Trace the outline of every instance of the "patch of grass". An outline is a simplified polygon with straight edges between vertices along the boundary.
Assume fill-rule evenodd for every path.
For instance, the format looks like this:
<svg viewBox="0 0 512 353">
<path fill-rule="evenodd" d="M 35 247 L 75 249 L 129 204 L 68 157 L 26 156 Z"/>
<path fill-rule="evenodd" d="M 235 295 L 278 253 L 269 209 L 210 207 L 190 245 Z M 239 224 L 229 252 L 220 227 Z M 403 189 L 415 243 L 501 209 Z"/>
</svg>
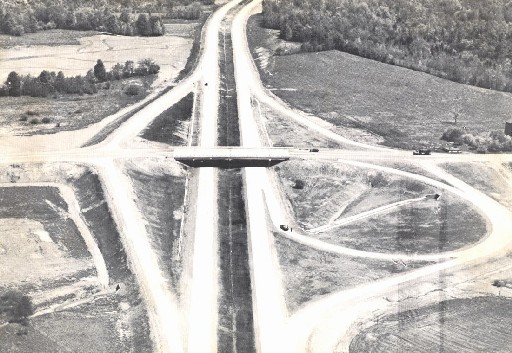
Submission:
<svg viewBox="0 0 512 353">
<path fill-rule="evenodd" d="M 218 198 L 219 220 L 218 225 L 220 260 L 220 284 L 219 299 L 218 340 L 219 352 L 244 352 L 251 353 L 256 352 L 254 336 L 252 293 L 249 259 L 247 224 L 243 191 L 243 179 L 240 169 L 219 169 L 218 176 Z"/>
<path fill-rule="evenodd" d="M 448 81 L 426 74 L 362 58 L 337 51 L 329 51 L 317 53 L 304 53 L 281 56 L 271 56 L 269 63 L 265 70 L 259 70 L 266 87 L 279 89 L 273 92 L 294 107 L 318 116 L 340 127 L 355 128 L 369 131 L 384 138 L 384 145 L 401 148 L 410 149 L 437 143 L 447 127 L 454 126 L 453 113 L 459 111 L 457 126 L 461 127 L 465 126 L 468 133 L 477 134 L 493 130 L 502 130 L 512 108 L 512 94 L 487 90 Z M 255 47 L 268 47 L 269 32 L 259 27 L 256 20 L 251 20 L 248 32 L 252 51 L 255 57 Z M 341 128 L 340 132 L 350 138 L 350 129 L 345 132 Z M 278 90 L 291 88 L 297 90 Z"/>
<path fill-rule="evenodd" d="M 82 38 L 92 36 L 98 34 L 98 32 L 92 31 L 79 31 L 55 29 L 53 30 L 40 31 L 35 33 L 27 33 L 22 36 L 12 36 L 1 34 L 0 37 L 0 48 L 8 48 L 20 46 L 51 46 L 74 45 L 79 45 L 80 43 L 79 39 Z"/>
<path fill-rule="evenodd" d="M 493 167 L 493 165 L 483 162 L 473 162 L 469 163 L 460 163 L 442 164 L 441 167 L 460 179 L 506 206 L 512 209 L 512 195 L 510 192 L 510 185 L 508 181 L 510 177 L 506 171 L 506 169 L 501 171 Z"/>
<path fill-rule="evenodd" d="M 6 125 L 12 127 L 14 133 L 19 135 L 46 134 L 67 130 L 77 130 L 98 122 L 104 118 L 115 113 L 125 107 L 141 100 L 149 93 L 149 88 L 155 77 L 150 76 L 142 78 L 131 78 L 130 82 L 135 81 L 145 88 L 142 94 L 135 96 L 128 96 L 124 92 L 126 80 L 112 82 L 111 89 L 107 90 L 102 90 L 98 93 L 93 95 L 57 95 L 55 99 L 31 97 L 0 97 L 0 108 L 3 113 L 0 117 L 0 125 Z M 37 111 L 40 115 L 29 120 L 30 124 L 19 122 L 19 112 L 22 109 Z M 38 124 L 44 119 L 48 119 L 57 124 L 45 125 Z"/>
<path fill-rule="evenodd" d="M 0 218 L 26 218 L 36 220 L 42 223 L 54 242 L 64 247 L 72 257 L 79 258 L 89 258 L 90 256 L 85 243 L 73 221 L 65 216 L 68 206 L 62 198 L 58 189 L 54 187 L 34 187 L 10 187 L 0 188 Z"/>
<path fill-rule="evenodd" d="M 326 252 L 319 251 L 292 241 L 283 237 L 279 233 L 275 233 L 276 246 L 283 275 L 284 284 L 286 292 L 286 300 L 289 310 L 294 311 L 305 303 L 331 293 L 387 277 L 395 273 L 399 273 L 427 265 L 427 262 L 412 262 L 408 263 L 356 258 L 352 258 Z"/>
<path fill-rule="evenodd" d="M 507 352 L 512 344 L 512 336 L 509 329 L 512 324 L 512 299 L 500 297 L 478 297 L 471 299 L 459 299 L 443 301 L 430 306 L 398 313 L 380 319 L 378 323 L 361 332 L 351 341 L 349 353 L 369 352 L 373 353 L 406 352 L 414 353 L 425 352 L 450 352 L 469 353 L 492 352 Z"/>
<path fill-rule="evenodd" d="M 194 98 L 194 93 L 191 92 L 186 96 L 170 108 L 165 111 L 161 114 L 141 133 L 141 137 L 151 141 L 162 142 L 174 146 L 183 146 L 187 144 L 189 124 L 191 118 Z"/>
<path fill-rule="evenodd" d="M 377 174 L 371 169 L 360 168 L 342 164 L 332 164 L 315 161 L 288 161 L 277 165 L 275 169 L 282 181 L 284 193 L 289 200 L 297 221 L 302 227 L 311 228 L 326 224 L 333 215 L 337 214 L 341 217 L 349 216 L 402 200 L 416 197 L 435 192 L 435 189 L 425 184 L 409 179 L 389 174 Z M 385 180 L 385 185 L 371 186 L 371 180 L 379 175 Z M 304 182 L 304 189 L 297 189 L 293 187 L 297 178 Z"/>
<path fill-rule="evenodd" d="M 395 253 L 430 253 L 450 251 L 478 242 L 487 232 L 485 220 L 478 214 L 470 204 L 450 194 L 444 193 L 438 201 L 430 200 L 423 200 L 394 210 L 388 213 L 381 214 L 357 221 L 315 236 L 332 243 L 338 244 L 359 250 Z"/>
<path fill-rule="evenodd" d="M 108 272 L 113 282 L 123 282 L 132 279 L 132 274 L 128 266 L 127 258 L 115 223 L 108 207 L 101 184 L 97 175 L 89 170 L 76 179 L 70 181 L 75 191 L 80 208 L 82 210 L 81 215 L 87 223 L 93 236 L 96 241 L 105 261 Z"/>
<path fill-rule="evenodd" d="M 140 209 L 147 223 L 147 227 L 154 249 L 156 250 L 163 265 L 162 268 L 166 269 L 177 294 L 180 292 L 178 286 L 182 270 L 182 259 L 179 250 L 180 239 L 181 221 L 183 214 L 185 187 L 186 180 L 185 176 L 176 176 L 168 174 L 159 174 L 151 175 L 132 169 L 128 169 L 128 174 L 131 178 L 138 201 Z"/>
</svg>

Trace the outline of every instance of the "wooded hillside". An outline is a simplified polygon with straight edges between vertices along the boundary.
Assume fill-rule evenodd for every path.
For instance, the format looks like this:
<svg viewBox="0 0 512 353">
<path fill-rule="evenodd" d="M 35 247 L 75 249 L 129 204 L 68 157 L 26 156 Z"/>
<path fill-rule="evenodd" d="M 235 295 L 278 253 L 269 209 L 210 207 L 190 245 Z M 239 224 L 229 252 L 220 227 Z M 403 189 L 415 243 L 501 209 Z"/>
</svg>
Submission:
<svg viewBox="0 0 512 353">
<path fill-rule="evenodd" d="M 281 38 L 302 43 L 302 51 L 318 51 L 336 49 L 368 58 L 429 73 L 458 82 L 499 90 L 512 92 L 512 1 L 508 0 L 307 0 L 263 0 L 263 25 L 268 28 L 279 29 Z"/>
</svg>

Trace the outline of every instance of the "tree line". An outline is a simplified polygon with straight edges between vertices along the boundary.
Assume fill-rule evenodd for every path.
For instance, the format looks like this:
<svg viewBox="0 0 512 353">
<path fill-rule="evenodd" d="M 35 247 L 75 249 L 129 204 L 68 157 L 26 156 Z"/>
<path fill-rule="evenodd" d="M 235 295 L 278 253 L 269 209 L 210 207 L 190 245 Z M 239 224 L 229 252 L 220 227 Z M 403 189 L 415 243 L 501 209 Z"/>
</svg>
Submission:
<svg viewBox="0 0 512 353">
<path fill-rule="evenodd" d="M 215 0 L 163 0 L 151 1 L 129 0 L 29 0 L 25 3 L 12 0 L 3 0 L 0 4 L 0 33 L 19 36 L 25 33 L 32 33 L 43 30 L 56 29 L 83 30 L 92 30 L 109 32 L 115 34 L 129 36 L 159 36 L 165 34 L 165 28 L 162 21 L 161 14 L 173 18 L 198 19 L 202 13 L 202 5 L 212 5 Z"/>
<path fill-rule="evenodd" d="M 318 51 L 335 49 L 368 58 L 425 72 L 458 82 L 498 90 L 512 92 L 512 2 L 507 0 L 301 0 L 264 0 L 262 22 L 265 27 L 280 30 L 281 39 L 300 42 L 303 51 Z"/>
<path fill-rule="evenodd" d="M 93 69 L 89 70 L 85 76 L 80 75 L 68 77 L 61 71 L 57 73 L 44 70 L 36 77 L 29 75 L 21 75 L 14 71 L 10 72 L 5 82 L 0 88 L 0 96 L 11 96 L 16 97 L 21 96 L 46 97 L 54 93 L 73 94 L 92 94 L 97 93 L 98 88 L 96 84 L 133 77 L 139 77 L 158 74 L 160 67 L 152 59 L 143 59 L 137 65 L 132 61 L 126 61 L 124 64 L 118 63 L 111 68 L 111 70 L 107 71 L 102 60 L 98 60 Z"/>
</svg>

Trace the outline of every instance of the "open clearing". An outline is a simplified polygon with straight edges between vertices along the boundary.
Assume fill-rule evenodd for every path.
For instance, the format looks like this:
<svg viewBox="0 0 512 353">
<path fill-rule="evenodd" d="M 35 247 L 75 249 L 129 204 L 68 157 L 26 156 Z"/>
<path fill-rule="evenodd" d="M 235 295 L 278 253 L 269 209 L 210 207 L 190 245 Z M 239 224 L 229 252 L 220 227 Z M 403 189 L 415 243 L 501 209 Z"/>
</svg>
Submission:
<svg viewBox="0 0 512 353">
<path fill-rule="evenodd" d="M 426 353 L 450 352 L 465 353 L 479 353 L 484 352 L 505 353 L 509 352 L 512 345 L 512 336 L 510 329 L 512 322 L 512 300 L 500 297 L 480 297 L 471 299 L 458 299 L 445 301 L 423 308 L 399 313 L 382 318 L 377 324 L 366 329 L 357 335 L 350 344 L 350 353 L 366 352 L 371 353 L 391 353 L 395 352 Z"/>
<path fill-rule="evenodd" d="M 453 111 L 461 111 L 461 116 L 458 120 L 459 127 L 466 126 L 468 132 L 475 134 L 492 130 L 502 130 L 512 108 L 512 95 L 460 84 L 437 78 L 433 76 L 335 51 L 274 56 L 272 49 L 276 47 L 276 33 L 259 27 L 259 15 L 250 18 L 248 29 L 249 42 L 254 58 L 261 57 L 265 53 L 264 60 L 257 60 L 262 80 L 267 87 L 274 89 L 274 93 L 292 106 L 320 117 L 338 126 L 366 130 L 383 137 L 385 145 L 402 148 L 415 148 L 438 142 L 444 130 L 453 126 Z M 360 138 L 349 130 L 339 129 L 339 133 L 350 138 Z"/>
<path fill-rule="evenodd" d="M 395 274 L 424 266 L 429 263 L 420 262 L 389 261 L 346 257 L 316 250 L 289 240 L 275 232 L 276 246 L 283 276 L 287 305 L 290 311 L 294 311 L 302 305 L 312 300 L 318 299 L 324 295 L 366 283 Z"/>
</svg>

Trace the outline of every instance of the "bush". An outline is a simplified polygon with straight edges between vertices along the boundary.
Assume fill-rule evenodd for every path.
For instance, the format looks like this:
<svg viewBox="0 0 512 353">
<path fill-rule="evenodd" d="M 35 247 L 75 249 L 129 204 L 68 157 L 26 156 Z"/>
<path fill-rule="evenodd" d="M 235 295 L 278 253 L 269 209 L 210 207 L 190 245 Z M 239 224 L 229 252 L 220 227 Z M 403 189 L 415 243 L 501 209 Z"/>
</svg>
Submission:
<svg viewBox="0 0 512 353">
<path fill-rule="evenodd" d="M 464 135 L 464 131 L 462 129 L 458 128 L 448 128 L 443 134 L 441 138 L 441 140 L 452 142 L 462 143 L 462 136 Z"/>
<path fill-rule="evenodd" d="M 8 322 L 19 322 L 24 323 L 29 316 L 33 314 L 33 309 L 31 301 L 29 297 L 20 292 L 16 290 L 9 290 L 0 295 L 0 317 L 4 317 Z"/>
<path fill-rule="evenodd" d="M 376 172 L 378 173 L 372 173 L 368 174 L 368 181 L 372 188 L 373 187 L 382 187 L 388 185 L 388 179 L 380 172 Z"/>
<path fill-rule="evenodd" d="M 51 119 L 49 117 L 45 117 L 40 121 L 45 124 L 46 124 L 51 122 Z"/>
<path fill-rule="evenodd" d="M 25 114 L 24 114 L 20 117 L 19 121 L 22 121 L 23 122 L 28 120 L 28 116 Z"/>
<path fill-rule="evenodd" d="M 35 118 L 32 118 L 29 122 L 30 124 L 35 125 L 40 123 L 39 119 Z"/>
<path fill-rule="evenodd" d="M 139 95 L 143 93 L 143 89 L 140 85 L 134 84 L 130 84 L 125 90 L 125 94 L 129 95 L 130 96 L 134 96 Z"/>
<path fill-rule="evenodd" d="M 297 189 L 303 189 L 305 186 L 305 182 L 301 180 L 297 179 L 292 187 L 292 188 Z"/>
</svg>

